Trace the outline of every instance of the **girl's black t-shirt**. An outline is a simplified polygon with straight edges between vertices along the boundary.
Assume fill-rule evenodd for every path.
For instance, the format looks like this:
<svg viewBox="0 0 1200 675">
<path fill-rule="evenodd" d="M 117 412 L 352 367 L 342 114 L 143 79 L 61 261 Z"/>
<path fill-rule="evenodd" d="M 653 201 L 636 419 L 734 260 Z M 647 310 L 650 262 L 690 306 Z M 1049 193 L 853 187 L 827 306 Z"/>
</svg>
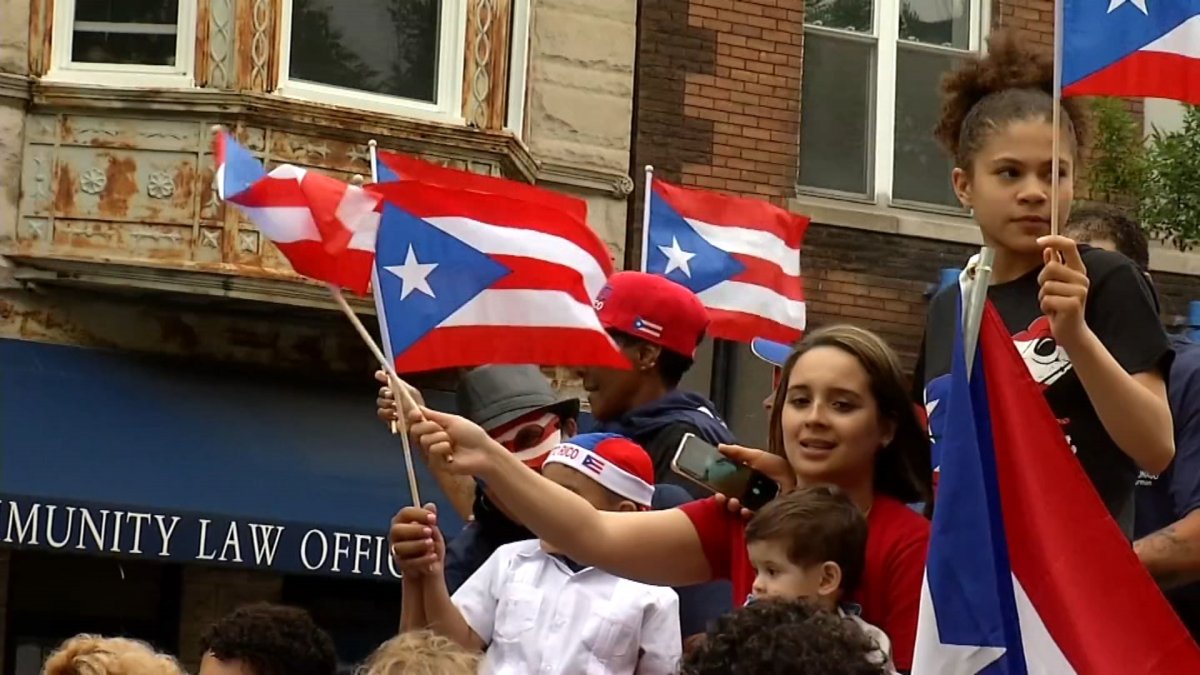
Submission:
<svg viewBox="0 0 1200 675">
<path fill-rule="evenodd" d="M 1049 323 L 1038 305 L 1040 267 L 1017 279 L 990 287 L 988 297 L 1008 327 L 1014 343 L 1058 419 L 1079 460 L 1108 509 L 1129 537 L 1133 527 L 1133 492 L 1139 469 L 1121 450 L 1105 430 L 1064 349 L 1054 340 Z M 1155 370 L 1167 376 L 1173 352 L 1157 313 L 1153 294 L 1144 276 L 1129 259 L 1120 254 L 1081 245 L 1080 250 L 1090 283 L 1085 309 L 1085 322 L 1126 371 L 1133 374 Z M 927 317 L 925 338 L 914 379 L 914 399 L 925 402 L 933 444 L 933 464 L 935 473 L 940 465 L 937 441 L 944 426 L 940 401 L 948 393 L 952 346 L 958 317 L 959 286 L 955 284 L 940 291 L 931 302 Z"/>
</svg>

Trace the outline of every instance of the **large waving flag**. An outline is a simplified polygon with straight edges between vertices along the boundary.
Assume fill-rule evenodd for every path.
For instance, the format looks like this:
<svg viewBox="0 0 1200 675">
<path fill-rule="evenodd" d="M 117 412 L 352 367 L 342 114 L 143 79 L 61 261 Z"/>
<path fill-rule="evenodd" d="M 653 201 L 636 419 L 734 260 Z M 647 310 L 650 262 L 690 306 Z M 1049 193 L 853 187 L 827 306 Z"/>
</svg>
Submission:
<svg viewBox="0 0 1200 675">
<path fill-rule="evenodd" d="M 580 220 L 558 209 L 502 195 L 480 193 L 409 182 L 394 182 L 369 185 L 367 189 L 384 200 L 376 253 L 376 300 L 385 349 L 399 373 L 497 363 L 575 366 L 594 365 L 626 369 L 629 365 L 602 327 L 591 303 L 613 270 L 605 244 Z"/>
<path fill-rule="evenodd" d="M 1200 0 L 1059 0 L 1063 3 L 1062 49 L 1063 96 L 1094 95 L 1166 98 L 1200 104 Z"/>
<path fill-rule="evenodd" d="M 919 675 L 1027 674 L 1144 675 L 1200 673 L 1200 653 L 1121 533 L 1070 450 L 1054 416 L 1014 348 L 1007 330 L 990 304 L 985 309 L 974 366 L 968 380 L 961 325 L 956 336 L 942 453 L 941 476 L 922 597 L 913 673 Z"/>
<path fill-rule="evenodd" d="M 760 200 L 731 197 L 674 186 L 654 178 L 645 244 L 644 271 L 663 275 L 691 289 L 710 311 L 710 337 L 748 342 L 758 336 L 785 343 L 798 339 L 805 329 L 806 313 L 800 267 L 800 251 L 809 220 Z"/>
<path fill-rule="evenodd" d="M 581 221 L 587 222 L 587 203 L 582 199 L 508 179 L 445 167 L 413 157 L 381 150 L 377 153 L 378 163 L 378 182 L 414 181 L 437 186 L 488 194 L 498 194 L 542 204 L 569 213 Z"/>
<path fill-rule="evenodd" d="M 364 294 L 369 290 L 376 233 L 379 221 L 379 197 L 336 179 L 290 165 L 281 165 L 267 173 L 255 158 L 223 130 L 214 138 L 218 197 L 237 206 L 280 250 L 298 274 Z"/>
</svg>

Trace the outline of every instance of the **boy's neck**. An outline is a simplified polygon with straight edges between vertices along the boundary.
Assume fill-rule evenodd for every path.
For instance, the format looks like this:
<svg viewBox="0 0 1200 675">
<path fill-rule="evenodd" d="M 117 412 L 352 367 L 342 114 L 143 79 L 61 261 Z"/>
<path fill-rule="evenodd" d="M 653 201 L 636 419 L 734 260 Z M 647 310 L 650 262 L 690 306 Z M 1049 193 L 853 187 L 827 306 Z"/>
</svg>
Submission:
<svg viewBox="0 0 1200 675">
<path fill-rule="evenodd" d="M 1041 253 L 1017 253 L 997 248 L 990 279 L 990 285 L 1006 283 L 1018 279 L 1043 264 Z"/>
</svg>

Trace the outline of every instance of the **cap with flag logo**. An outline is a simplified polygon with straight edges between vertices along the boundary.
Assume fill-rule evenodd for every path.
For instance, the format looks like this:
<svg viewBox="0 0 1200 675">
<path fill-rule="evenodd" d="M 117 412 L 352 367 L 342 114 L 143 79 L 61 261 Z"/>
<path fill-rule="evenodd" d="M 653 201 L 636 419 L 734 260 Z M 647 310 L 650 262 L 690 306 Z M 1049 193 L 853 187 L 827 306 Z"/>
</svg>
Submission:
<svg viewBox="0 0 1200 675">
<path fill-rule="evenodd" d="M 708 312 L 693 292 L 681 285 L 662 276 L 633 271 L 622 271 L 611 276 L 593 303 L 604 329 L 617 331 L 649 342 L 692 359 L 709 323 Z"/>
<path fill-rule="evenodd" d="M 650 508 L 654 490 L 654 468 L 650 457 L 641 446 L 627 438 L 616 434 L 591 433 L 578 435 L 555 447 L 545 460 L 544 465 L 562 464 L 573 468 L 612 492 L 645 508 Z"/>
</svg>

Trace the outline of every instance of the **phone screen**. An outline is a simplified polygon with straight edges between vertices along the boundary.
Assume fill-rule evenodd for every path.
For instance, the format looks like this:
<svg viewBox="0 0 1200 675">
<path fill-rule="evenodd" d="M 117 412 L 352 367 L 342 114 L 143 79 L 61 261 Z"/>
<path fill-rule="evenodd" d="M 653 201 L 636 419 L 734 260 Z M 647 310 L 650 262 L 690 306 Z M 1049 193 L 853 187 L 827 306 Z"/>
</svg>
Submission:
<svg viewBox="0 0 1200 675">
<path fill-rule="evenodd" d="M 752 470 L 747 467 L 738 465 L 721 454 L 717 448 L 695 436 L 688 436 L 681 444 L 675 459 L 675 465 L 679 471 L 717 492 L 730 497 L 740 498 L 744 494 L 753 475 Z"/>
</svg>

